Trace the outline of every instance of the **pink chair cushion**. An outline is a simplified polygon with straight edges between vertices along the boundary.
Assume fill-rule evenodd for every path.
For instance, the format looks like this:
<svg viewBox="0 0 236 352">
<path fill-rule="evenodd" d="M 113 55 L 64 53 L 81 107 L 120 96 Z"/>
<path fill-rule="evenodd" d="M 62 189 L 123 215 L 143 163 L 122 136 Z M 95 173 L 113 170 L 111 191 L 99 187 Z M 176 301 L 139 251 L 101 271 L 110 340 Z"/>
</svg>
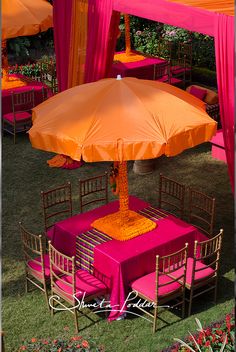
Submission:
<svg viewBox="0 0 236 352">
<path fill-rule="evenodd" d="M 200 269 L 205 267 L 206 269 L 201 270 L 196 273 L 194 279 L 194 280 L 199 281 L 207 278 L 214 275 L 214 271 L 212 268 L 206 267 L 207 266 L 203 263 L 199 261 L 197 261 L 196 264 L 196 269 Z M 186 282 L 190 287 L 191 285 L 192 280 L 193 264 L 193 258 L 188 258 L 187 261 L 187 265 Z M 180 269 L 172 273 L 173 276 L 177 278 L 181 276 L 183 273 L 183 269 Z"/>
<path fill-rule="evenodd" d="M 84 270 L 78 270 L 76 273 L 76 292 L 77 292 L 76 296 L 78 299 L 82 298 L 82 297 L 85 292 L 85 296 L 89 296 L 93 295 L 102 294 L 106 292 L 107 291 L 107 287 L 102 282 L 92 275 L 86 271 Z M 64 275 L 63 278 L 63 282 L 59 280 L 56 280 L 55 283 L 59 288 L 69 296 L 72 296 L 72 287 L 67 284 L 68 283 L 72 283 L 72 278 L 73 277 Z"/>
<path fill-rule="evenodd" d="M 171 77 L 170 81 L 170 85 L 171 84 L 173 85 L 178 84 L 183 82 L 183 80 L 173 77 Z"/>
<path fill-rule="evenodd" d="M 15 117 L 16 121 L 20 121 L 27 120 L 31 118 L 31 114 L 27 112 L 17 112 L 19 113 L 15 113 Z M 14 122 L 14 115 L 13 113 L 10 113 L 3 115 L 3 119 L 4 119 L 12 123 Z"/>
<path fill-rule="evenodd" d="M 204 99 L 207 93 L 207 90 L 196 88 L 198 87 L 192 86 L 189 92 L 189 93 L 193 95 L 201 100 L 205 100 Z"/>
<path fill-rule="evenodd" d="M 132 290 L 134 290 L 142 294 L 146 297 L 153 301 L 155 301 L 155 294 L 156 286 L 155 282 L 156 278 L 156 272 L 153 272 L 140 278 L 132 282 L 131 285 Z M 171 282 L 171 281 L 172 279 L 166 275 L 161 275 L 160 273 L 159 278 L 159 285 L 170 282 L 170 284 L 159 288 L 158 291 L 158 297 L 160 297 L 173 293 L 181 287 L 181 286 L 178 282 Z"/>
<path fill-rule="evenodd" d="M 181 73 L 185 71 L 190 71 L 191 69 L 190 67 L 186 67 L 175 65 L 177 66 L 172 66 L 171 68 L 171 72 L 175 74 L 177 74 Z"/>
<path fill-rule="evenodd" d="M 42 269 L 41 265 L 34 262 L 34 261 L 31 260 L 27 262 L 30 267 L 31 268 L 36 271 L 36 276 L 38 272 L 38 276 L 42 278 Z M 46 254 L 42 257 L 44 257 L 45 275 L 46 278 L 49 278 L 50 276 L 50 265 L 49 256 L 50 255 Z M 38 257 L 34 259 L 41 264 L 41 257 Z"/>
</svg>

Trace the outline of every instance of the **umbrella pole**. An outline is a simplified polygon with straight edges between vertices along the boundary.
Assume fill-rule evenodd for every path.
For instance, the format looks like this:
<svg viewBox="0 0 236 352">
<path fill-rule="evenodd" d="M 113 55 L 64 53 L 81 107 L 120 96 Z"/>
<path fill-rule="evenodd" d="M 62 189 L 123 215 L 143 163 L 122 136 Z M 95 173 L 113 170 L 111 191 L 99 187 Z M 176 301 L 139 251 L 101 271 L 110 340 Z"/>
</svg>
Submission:
<svg viewBox="0 0 236 352">
<path fill-rule="evenodd" d="M 125 43 L 126 47 L 125 51 L 127 56 L 129 55 L 131 51 L 131 47 L 130 32 L 130 18 L 128 14 L 124 14 L 125 30 Z"/>
<path fill-rule="evenodd" d="M 7 48 L 7 42 L 6 40 L 2 40 L 2 63 L 3 79 L 4 81 L 8 81 L 9 79 L 8 69 L 8 65 Z"/>
<path fill-rule="evenodd" d="M 119 164 L 119 208 L 121 219 L 121 223 L 123 223 L 123 224 L 128 220 L 129 212 L 129 203 L 128 184 L 127 167 L 127 163 L 128 162 L 124 161 Z"/>
</svg>

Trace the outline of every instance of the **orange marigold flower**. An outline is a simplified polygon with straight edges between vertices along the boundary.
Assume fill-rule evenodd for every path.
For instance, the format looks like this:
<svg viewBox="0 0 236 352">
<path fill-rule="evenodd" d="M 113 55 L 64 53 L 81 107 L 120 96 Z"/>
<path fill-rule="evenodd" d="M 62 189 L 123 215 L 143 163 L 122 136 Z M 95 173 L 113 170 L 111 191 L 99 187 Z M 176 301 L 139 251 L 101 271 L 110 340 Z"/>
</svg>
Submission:
<svg viewBox="0 0 236 352">
<path fill-rule="evenodd" d="M 89 347 L 89 345 L 88 341 L 84 340 L 83 342 L 82 340 L 82 346 L 85 348 Z"/>
</svg>

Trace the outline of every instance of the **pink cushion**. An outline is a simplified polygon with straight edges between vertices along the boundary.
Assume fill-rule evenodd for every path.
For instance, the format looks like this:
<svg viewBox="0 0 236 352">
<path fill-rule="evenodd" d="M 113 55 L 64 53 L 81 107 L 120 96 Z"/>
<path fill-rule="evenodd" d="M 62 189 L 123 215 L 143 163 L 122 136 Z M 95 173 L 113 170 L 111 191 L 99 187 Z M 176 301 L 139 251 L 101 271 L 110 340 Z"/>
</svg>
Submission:
<svg viewBox="0 0 236 352">
<path fill-rule="evenodd" d="M 177 78 L 171 77 L 170 81 L 170 85 L 171 84 L 173 85 L 178 84 L 183 82 L 183 80 Z"/>
<path fill-rule="evenodd" d="M 76 296 L 79 300 L 83 295 L 85 292 L 85 296 L 89 296 L 98 294 L 102 294 L 106 292 L 107 288 L 102 282 L 92 275 L 86 271 L 84 270 L 78 270 L 76 273 L 76 292 L 77 292 Z M 57 286 L 69 296 L 72 296 L 72 287 L 66 284 L 67 283 L 72 283 L 72 278 L 73 277 L 64 275 L 63 278 L 63 282 L 59 280 L 56 280 L 55 283 Z"/>
<path fill-rule="evenodd" d="M 201 100 L 205 100 L 204 99 L 207 93 L 207 91 L 203 89 L 200 89 L 194 86 L 192 86 L 189 92 L 189 93 L 193 95 Z"/>
<path fill-rule="evenodd" d="M 191 69 L 190 67 L 186 67 L 175 65 L 177 66 L 172 66 L 171 68 L 171 72 L 175 74 L 183 73 L 185 71 L 190 71 Z"/>
<path fill-rule="evenodd" d="M 139 292 L 145 296 L 153 301 L 155 301 L 155 297 L 156 283 L 155 284 L 156 276 L 156 272 L 153 272 L 140 278 L 132 282 L 131 285 L 132 290 Z M 172 279 L 166 275 L 161 275 L 160 273 L 159 278 L 159 285 L 170 282 L 170 284 L 159 288 L 158 291 L 158 297 L 161 297 L 172 293 L 179 289 L 181 286 L 178 282 L 171 282 L 171 281 Z"/>
<path fill-rule="evenodd" d="M 200 269 L 205 267 L 207 268 L 202 270 L 201 270 L 196 273 L 194 279 L 195 281 L 199 280 L 199 281 L 214 275 L 214 271 L 212 268 L 206 267 L 206 265 L 203 263 L 199 261 L 197 261 L 196 264 L 196 269 Z M 193 262 L 193 258 L 188 258 L 187 261 L 187 265 L 186 282 L 190 287 L 191 285 L 192 280 Z M 183 269 L 180 269 L 172 273 L 173 276 L 177 278 L 182 275 L 183 271 Z"/>
<path fill-rule="evenodd" d="M 36 276 L 38 272 L 38 274 L 41 278 L 42 276 L 42 269 L 41 265 L 34 262 L 34 261 L 31 260 L 27 262 L 30 267 L 31 268 L 36 271 Z M 44 257 L 45 275 L 47 279 L 48 278 L 50 277 L 50 265 L 49 256 L 50 255 L 46 254 L 42 257 Z M 34 259 L 41 264 L 41 257 L 38 257 Z"/>
<path fill-rule="evenodd" d="M 32 118 L 31 117 L 31 114 L 27 112 L 17 112 L 19 113 L 15 113 L 15 117 L 16 121 L 22 121 L 28 119 Z M 13 123 L 14 121 L 14 115 L 13 113 L 9 113 L 4 115 L 3 114 L 3 119 L 8 120 L 8 121 Z"/>
</svg>

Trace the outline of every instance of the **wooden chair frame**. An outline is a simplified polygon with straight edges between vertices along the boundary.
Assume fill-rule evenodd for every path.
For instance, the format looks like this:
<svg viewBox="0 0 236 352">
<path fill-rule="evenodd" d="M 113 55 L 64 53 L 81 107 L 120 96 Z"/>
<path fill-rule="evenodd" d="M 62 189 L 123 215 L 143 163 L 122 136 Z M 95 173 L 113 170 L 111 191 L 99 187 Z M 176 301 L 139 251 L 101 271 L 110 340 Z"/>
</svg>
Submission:
<svg viewBox="0 0 236 352">
<path fill-rule="evenodd" d="M 79 179 L 79 186 L 80 208 L 80 212 L 82 213 L 84 208 L 90 204 L 103 202 L 108 203 L 108 175 L 106 171 L 105 174 L 100 175 L 90 178 L 83 180 Z M 86 200 L 84 201 L 84 197 L 86 199 L 86 197 L 92 194 L 99 194 L 102 196 L 86 202 Z"/>
<path fill-rule="evenodd" d="M 25 269 L 26 279 L 25 284 L 26 292 L 29 292 L 29 282 L 41 290 L 45 295 L 45 297 L 48 309 L 50 309 L 49 305 L 47 288 L 47 284 L 51 281 L 45 277 L 45 270 L 44 255 L 46 251 L 45 241 L 43 239 L 42 235 L 36 235 L 29 232 L 23 227 L 20 221 L 19 224 L 21 234 L 21 238 L 23 246 L 23 250 L 25 261 Z M 36 271 L 31 267 L 28 264 L 29 261 L 36 263 L 39 266 L 41 266 L 42 278 L 38 275 L 40 272 Z M 35 260 L 36 255 L 41 257 L 41 262 Z"/>
<path fill-rule="evenodd" d="M 208 237 L 212 237 L 213 233 L 213 229 L 215 213 L 215 198 L 210 197 L 205 194 L 190 187 L 189 190 L 189 222 L 191 223 L 201 231 L 205 233 Z M 196 210 L 197 210 L 201 211 L 204 215 L 204 217 L 196 214 Z M 198 221 L 202 223 L 203 227 L 193 222 Z M 206 226 L 206 228 L 204 227 L 203 226 Z"/>
<path fill-rule="evenodd" d="M 68 218 L 72 216 L 72 209 L 71 184 L 72 183 L 68 182 L 66 184 L 62 185 L 50 190 L 46 191 L 41 191 L 42 206 L 43 208 L 44 222 L 45 234 L 53 225 L 54 224 L 49 223 L 49 219 L 56 217 L 61 214 L 68 214 Z M 58 211 L 50 211 L 53 207 L 58 205 L 61 204 L 65 204 L 65 209 Z"/>
<path fill-rule="evenodd" d="M 175 73 L 172 69 L 171 72 L 172 77 L 182 78 L 184 82 L 184 88 L 186 88 L 186 83 L 190 84 L 192 80 L 192 44 L 186 43 L 180 43 L 178 44 L 177 55 L 177 59 L 172 59 L 171 65 L 174 66 L 178 66 L 182 67 L 182 71 L 178 73 Z"/>
<path fill-rule="evenodd" d="M 2 123 L 3 131 L 5 131 L 13 135 L 14 139 L 14 145 L 16 141 L 16 134 L 19 133 L 28 131 L 31 126 L 32 122 L 32 113 L 31 111 L 35 105 L 35 92 L 33 87 L 31 90 L 26 91 L 18 93 L 15 93 L 13 90 L 11 93 L 11 98 L 13 118 L 13 122 L 5 119 L 3 114 Z M 16 115 L 23 112 L 27 112 L 31 114 L 31 116 L 30 117 L 25 119 L 19 120 L 16 119 Z M 17 128 L 21 128 L 19 129 L 17 131 Z M 25 105 L 26 107 L 23 106 Z"/>
<path fill-rule="evenodd" d="M 182 319 L 185 315 L 185 293 L 186 271 L 187 261 L 188 243 L 186 243 L 184 248 L 171 254 L 160 257 L 158 254 L 156 257 L 156 265 L 155 288 L 155 303 L 151 300 L 143 294 L 137 291 L 139 297 L 151 303 L 155 304 L 154 309 L 154 314 L 151 313 L 142 308 L 141 306 L 137 305 L 137 308 L 146 314 L 153 318 L 153 333 L 156 332 L 157 320 L 158 310 L 158 306 L 166 303 L 171 300 L 177 300 L 176 304 L 172 305 L 172 308 L 182 305 Z M 180 285 L 179 289 L 160 298 L 158 296 L 158 292 L 160 288 L 171 284 L 177 281 Z M 163 275 L 163 274 L 169 277 L 171 280 L 166 283 L 162 284 L 158 284 L 159 280 L 159 276 Z M 173 271 L 174 272 L 183 268 L 184 269 L 182 274 L 180 274 L 177 278 L 172 275 Z M 161 268 L 161 271 L 158 270 Z M 179 301 L 179 297 L 181 300 Z"/>
<path fill-rule="evenodd" d="M 51 310 L 51 314 L 54 315 L 54 302 L 58 303 L 59 305 L 68 310 L 74 315 L 76 334 L 79 330 L 78 321 L 78 312 L 76 308 L 78 304 L 77 300 L 74 297 L 76 293 L 76 269 L 75 256 L 69 257 L 62 253 L 58 251 L 52 246 L 51 241 L 49 241 L 49 252 L 50 264 L 51 286 L 51 295 L 54 296 L 54 294 L 58 296 L 71 305 L 72 305 L 72 308 L 68 308 L 65 304 L 55 297 L 50 297 L 52 298 L 50 301 L 52 309 Z M 56 283 L 58 280 L 65 284 L 63 277 L 64 275 L 72 277 L 71 283 L 66 283 L 72 290 L 72 295 L 66 294 Z M 84 297 L 83 296 L 84 302 L 88 302 L 97 297 L 97 294 Z M 82 315 L 86 316 L 89 319 L 94 322 L 88 315 L 80 311 Z"/>
<path fill-rule="evenodd" d="M 188 316 L 191 316 L 192 304 L 193 299 L 209 291 L 214 290 L 214 301 L 216 304 L 217 294 L 217 289 L 218 275 L 219 265 L 222 243 L 223 229 L 221 229 L 219 233 L 214 238 L 201 242 L 195 241 L 194 246 L 193 270 L 192 272 L 191 285 L 185 284 L 186 288 L 191 292 L 188 300 L 186 297 L 186 300 L 189 304 L 188 312 Z M 205 279 L 195 280 L 196 273 L 211 267 L 214 271 L 214 274 L 210 276 Z M 199 269 L 196 269 L 197 262 L 203 262 L 208 260 L 208 263 L 203 267 Z M 199 291 L 202 287 L 206 287 L 203 291 Z M 194 293 L 197 289 L 198 291 L 196 294 Z"/>
<path fill-rule="evenodd" d="M 161 77 L 166 76 L 166 81 L 162 81 L 165 82 L 170 83 L 170 63 L 168 62 L 164 62 L 164 63 L 156 65 L 154 65 L 154 77 L 153 79 L 158 81 L 158 79 L 163 78 Z"/>
<path fill-rule="evenodd" d="M 186 186 L 175 181 L 160 174 L 159 189 L 159 208 L 162 208 L 162 205 L 165 204 L 169 205 L 175 208 L 179 213 L 181 218 L 183 218 L 184 214 L 184 210 L 185 194 Z M 168 200 L 163 199 L 163 196 L 168 196 L 178 201 L 179 205 L 175 204 Z"/>
<path fill-rule="evenodd" d="M 50 98 L 48 97 L 52 96 L 48 93 L 50 93 L 50 88 L 48 87 L 43 86 L 42 89 L 42 101 L 44 101 L 48 99 Z"/>
</svg>

